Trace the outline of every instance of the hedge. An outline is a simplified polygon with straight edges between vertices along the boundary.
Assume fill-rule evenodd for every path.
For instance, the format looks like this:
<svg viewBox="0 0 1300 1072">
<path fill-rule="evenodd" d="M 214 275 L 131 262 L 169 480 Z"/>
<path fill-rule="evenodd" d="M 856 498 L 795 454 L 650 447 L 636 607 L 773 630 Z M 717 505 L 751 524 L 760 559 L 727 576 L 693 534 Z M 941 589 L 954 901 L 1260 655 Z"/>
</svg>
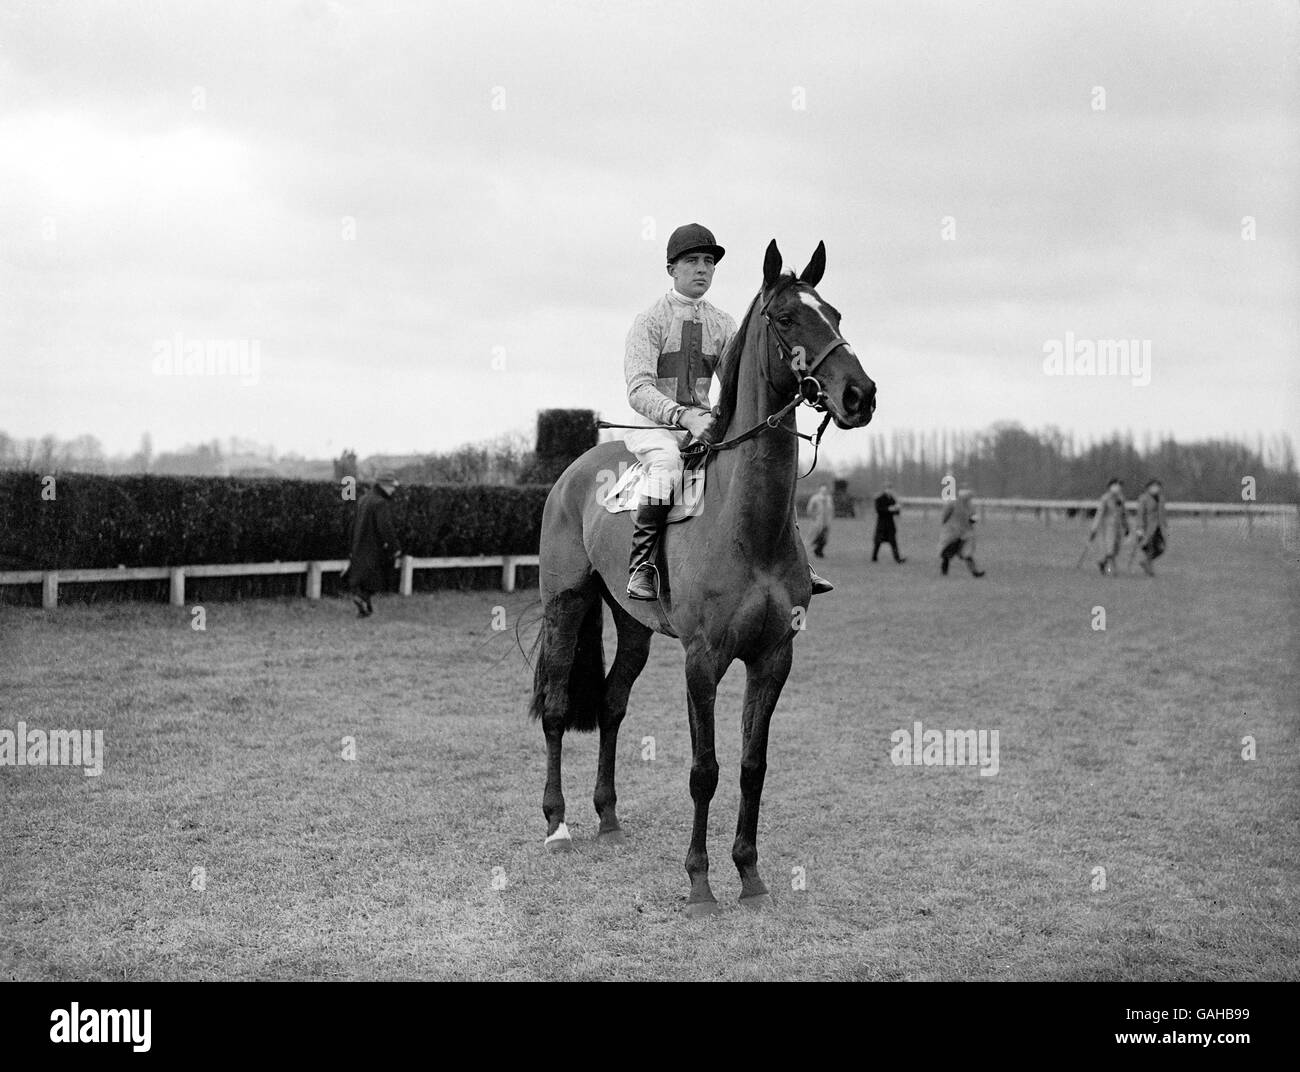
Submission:
<svg viewBox="0 0 1300 1072">
<path fill-rule="evenodd" d="M 343 500 L 338 484 L 298 480 L 151 476 L 56 475 L 53 500 L 42 499 L 43 475 L 29 472 L 4 472 L 0 474 L 0 569 L 17 570 L 189 565 L 347 558 L 350 550 L 348 536 L 357 504 Z M 420 557 L 538 553 L 542 509 L 548 486 L 441 485 L 400 487 L 394 499 L 394 516 L 404 552 Z"/>
<path fill-rule="evenodd" d="M 536 446 L 533 462 L 520 474 L 519 483 L 524 484 L 552 484 L 575 459 L 598 443 L 597 417 L 594 411 L 583 409 L 549 409 L 538 412 Z"/>
</svg>

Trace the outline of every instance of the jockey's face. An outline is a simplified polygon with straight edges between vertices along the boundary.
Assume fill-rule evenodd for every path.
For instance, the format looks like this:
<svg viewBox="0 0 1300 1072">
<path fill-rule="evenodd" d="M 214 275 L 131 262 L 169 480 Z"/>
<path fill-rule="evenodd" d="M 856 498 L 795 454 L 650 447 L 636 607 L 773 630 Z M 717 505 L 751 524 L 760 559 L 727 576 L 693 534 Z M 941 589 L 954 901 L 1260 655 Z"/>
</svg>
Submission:
<svg viewBox="0 0 1300 1072">
<path fill-rule="evenodd" d="M 684 254 L 666 268 L 674 281 L 674 288 L 685 297 L 697 299 L 703 296 L 710 287 L 715 267 L 714 255 L 704 252 L 697 251 Z"/>
</svg>

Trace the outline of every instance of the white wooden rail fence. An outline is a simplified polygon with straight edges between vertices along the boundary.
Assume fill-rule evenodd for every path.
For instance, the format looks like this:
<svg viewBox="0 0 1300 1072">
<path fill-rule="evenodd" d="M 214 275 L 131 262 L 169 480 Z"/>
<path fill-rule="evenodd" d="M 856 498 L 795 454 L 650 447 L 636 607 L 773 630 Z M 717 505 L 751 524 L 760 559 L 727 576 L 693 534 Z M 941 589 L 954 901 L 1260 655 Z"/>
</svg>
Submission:
<svg viewBox="0 0 1300 1072">
<path fill-rule="evenodd" d="M 1211 517 L 1244 517 L 1249 531 L 1256 520 L 1276 518 L 1284 525 L 1294 524 L 1300 516 L 1300 505 L 1250 502 L 1206 503 L 1176 502 L 1165 506 L 1167 516 L 1199 516 L 1206 528 Z M 1088 512 L 1097 506 L 1098 499 L 1078 500 L 987 499 L 976 496 L 974 501 L 977 515 L 987 512 L 1010 512 L 1014 521 L 1022 511 L 1040 515 L 1045 526 L 1050 524 L 1052 512 L 1078 511 L 1081 520 L 1088 521 Z M 896 502 L 903 507 L 920 508 L 923 518 L 928 517 L 930 509 L 940 510 L 950 501 L 937 497 L 897 497 Z M 855 500 L 855 508 L 870 515 L 872 500 Z M 1129 513 L 1137 513 L 1139 503 L 1135 500 L 1125 503 Z"/>
<path fill-rule="evenodd" d="M 177 567 L 149 567 L 10 571 L 0 572 L 0 585 L 42 584 L 42 606 L 48 610 L 57 607 L 59 585 L 65 583 L 83 583 L 155 580 L 169 580 L 169 602 L 176 607 L 185 605 L 185 586 L 187 578 L 199 578 L 306 574 L 306 594 L 309 599 L 320 600 L 323 574 L 342 572 L 348 565 L 347 559 L 316 561 L 194 565 Z M 517 566 L 539 564 L 539 555 L 506 555 L 500 556 L 428 557 L 401 556 L 399 593 L 406 597 L 413 593 L 413 576 L 416 569 L 500 567 L 502 589 L 507 592 L 515 591 Z"/>
</svg>

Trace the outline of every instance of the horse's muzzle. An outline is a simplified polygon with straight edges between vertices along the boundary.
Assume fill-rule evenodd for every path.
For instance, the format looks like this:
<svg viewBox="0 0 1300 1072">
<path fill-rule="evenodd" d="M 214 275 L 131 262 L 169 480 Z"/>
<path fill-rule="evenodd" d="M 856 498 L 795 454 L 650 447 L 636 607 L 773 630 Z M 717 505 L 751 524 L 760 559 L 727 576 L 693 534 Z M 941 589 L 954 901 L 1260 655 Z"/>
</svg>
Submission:
<svg viewBox="0 0 1300 1072">
<path fill-rule="evenodd" d="M 868 377 L 861 382 L 849 382 L 843 389 L 840 401 L 840 408 L 842 412 L 842 418 L 837 419 L 837 423 L 846 428 L 866 426 L 872 418 L 876 405 L 876 384 Z"/>
</svg>

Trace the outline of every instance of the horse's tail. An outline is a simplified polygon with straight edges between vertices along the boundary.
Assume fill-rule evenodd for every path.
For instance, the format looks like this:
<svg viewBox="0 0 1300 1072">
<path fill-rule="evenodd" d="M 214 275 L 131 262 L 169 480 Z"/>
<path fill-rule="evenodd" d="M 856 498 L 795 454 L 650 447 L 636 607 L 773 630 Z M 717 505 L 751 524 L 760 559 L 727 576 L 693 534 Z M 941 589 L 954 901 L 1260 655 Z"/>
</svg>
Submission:
<svg viewBox="0 0 1300 1072">
<path fill-rule="evenodd" d="M 541 719 L 549 702 L 554 703 L 558 698 L 564 705 L 566 730 L 590 732 L 598 728 L 600 715 L 605 703 L 605 663 L 602 637 L 603 625 L 603 602 L 597 597 L 584 609 L 575 638 L 551 615 L 544 617 L 542 628 L 532 649 L 536 655 L 533 697 L 529 712 L 533 719 Z M 548 697 L 549 668 L 553 660 L 563 655 L 556 647 L 566 642 L 574 644 L 572 661 L 567 684 L 567 695 L 562 698 Z"/>
</svg>

